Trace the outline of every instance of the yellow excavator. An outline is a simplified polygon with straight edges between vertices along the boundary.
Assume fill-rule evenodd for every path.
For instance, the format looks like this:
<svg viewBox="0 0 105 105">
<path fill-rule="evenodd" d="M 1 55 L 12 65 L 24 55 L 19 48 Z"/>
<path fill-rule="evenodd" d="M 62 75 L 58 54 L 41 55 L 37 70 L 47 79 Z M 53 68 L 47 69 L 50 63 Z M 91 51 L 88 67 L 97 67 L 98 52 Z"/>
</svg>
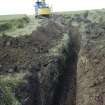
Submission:
<svg viewBox="0 0 105 105">
<path fill-rule="evenodd" d="M 35 17 L 45 17 L 49 18 L 51 15 L 51 9 L 48 4 L 46 4 L 45 0 L 40 0 L 42 1 L 37 0 L 35 3 Z"/>
</svg>

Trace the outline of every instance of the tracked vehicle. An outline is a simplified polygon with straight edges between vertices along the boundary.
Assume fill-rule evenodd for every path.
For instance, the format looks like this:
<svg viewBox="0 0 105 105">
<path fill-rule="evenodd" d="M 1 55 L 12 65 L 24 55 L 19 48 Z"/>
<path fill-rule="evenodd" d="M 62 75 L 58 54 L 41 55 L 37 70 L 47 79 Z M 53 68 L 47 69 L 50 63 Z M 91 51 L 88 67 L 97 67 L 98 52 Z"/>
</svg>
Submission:
<svg viewBox="0 0 105 105">
<path fill-rule="evenodd" d="M 40 0 L 42 1 L 37 0 L 35 3 L 35 17 L 45 17 L 49 18 L 51 15 L 51 9 L 48 4 L 46 4 L 45 0 Z"/>
</svg>

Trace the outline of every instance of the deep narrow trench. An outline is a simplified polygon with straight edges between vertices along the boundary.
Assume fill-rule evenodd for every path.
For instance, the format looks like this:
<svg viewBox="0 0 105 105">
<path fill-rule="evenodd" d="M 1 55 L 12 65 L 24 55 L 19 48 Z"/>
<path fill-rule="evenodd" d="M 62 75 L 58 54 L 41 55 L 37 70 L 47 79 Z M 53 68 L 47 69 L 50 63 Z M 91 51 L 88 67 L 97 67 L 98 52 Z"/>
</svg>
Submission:
<svg viewBox="0 0 105 105">
<path fill-rule="evenodd" d="M 49 104 L 52 105 L 76 105 L 76 77 L 77 69 L 78 55 L 80 47 L 80 40 L 78 36 L 77 36 L 78 34 L 71 32 L 69 32 L 69 41 L 66 49 L 65 47 L 62 52 L 63 53 L 65 57 L 65 61 L 61 61 L 58 67 L 59 71 L 61 72 L 59 76 L 57 85 L 56 86 L 52 100 L 53 101 Z"/>
<path fill-rule="evenodd" d="M 26 104 L 29 105 L 76 105 L 76 83 L 77 69 L 78 55 L 80 47 L 80 39 L 79 32 L 77 30 L 73 29 L 73 30 L 71 29 L 68 33 L 69 37 L 68 41 L 67 46 L 62 49 L 62 56 L 64 56 L 64 58 L 62 57 L 59 59 L 58 68 L 57 67 L 58 73 L 58 77 L 56 81 L 56 84 L 50 83 L 50 80 L 48 83 L 49 83 L 55 88 L 53 89 L 48 89 L 51 91 L 47 91 L 48 93 L 47 92 L 48 97 L 46 99 L 42 99 L 45 101 L 43 103 L 41 99 L 41 94 L 39 81 L 37 77 L 37 76 L 30 81 L 30 83 L 31 87 L 32 86 L 31 93 L 31 102 L 32 100 L 31 104 Z M 32 83 L 31 82 L 33 81 L 33 83 Z M 35 85 L 31 85 L 33 84 Z M 50 84 L 46 84 L 48 85 Z M 50 74 L 49 75 L 50 77 Z M 53 86 L 54 85 L 56 86 Z"/>
<path fill-rule="evenodd" d="M 51 105 L 64 105 L 65 102 L 67 98 L 67 95 L 70 90 L 71 89 L 72 89 L 71 94 L 72 95 L 71 98 L 75 99 L 74 96 L 75 98 L 75 93 L 76 89 L 75 91 L 76 87 L 76 72 L 77 58 L 77 54 L 74 52 L 72 52 L 72 53 L 68 58 L 65 63 L 67 64 L 65 65 L 61 68 L 62 70 L 62 72 L 60 76 L 59 77 L 58 83 L 55 89 L 54 95 L 52 101 Z M 71 101 L 73 100 L 71 99 L 70 99 Z"/>
</svg>

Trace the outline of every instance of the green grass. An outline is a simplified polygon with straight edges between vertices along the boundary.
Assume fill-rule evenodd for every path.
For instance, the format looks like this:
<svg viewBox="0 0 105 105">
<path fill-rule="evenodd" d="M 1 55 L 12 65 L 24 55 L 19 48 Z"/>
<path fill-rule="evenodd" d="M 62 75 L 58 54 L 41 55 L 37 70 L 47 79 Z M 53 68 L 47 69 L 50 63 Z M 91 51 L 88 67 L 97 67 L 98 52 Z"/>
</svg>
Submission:
<svg viewBox="0 0 105 105">
<path fill-rule="evenodd" d="M 38 20 L 34 18 L 36 17 L 33 16 L 19 15 L 7 15 L 3 16 L 0 16 L 0 36 L 4 34 L 6 35 L 16 37 L 14 36 L 29 35 L 33 30 L 37 29 L 36 28 L 39 24 L 38 25 Z"/>
<path fill-rule="evenodd" d="M 50 57 L 51 56 L 58 56 L 62 53 L 62 49 L 65 48 L 66 48 L 69 38 L 68 34 L 66 33 L 65 32 L 62 38 L 58 43 L 58 44 L 49 50 Z"/>
<path fill-rule="evenodd" d="M 2 91 L 1 95 L 2 94 L 0 97 L 0 105 L 20 105 L 20 104 L 16 98 L 14 94 L 14 91 L 17 86 L 19 86 L 19 84 L 27 82 L 24 80 L 25 73 L 16 73 L 14 74 L 0 75 L 0 91 Z"/>
<path fill-rule="evenodd" d="M 25 16 L 21 15 L 23 16 L 1 16 L 0 19 L 0 32 L 3 32 L 9 30 L 15 30 L 17 28 L 23 28 L 26 24 L 30 22 L 30 20 L 27 16 L 23 15 Z"/>
<path fill-rule="evenodd" d="M 77 11 L 63 12 L 59 13 L 62 15 L 66 18 L 79 17 L 85 17 L 87 14 L 87 18 L 93 22 L 100 23 L 104 23 L 105 21 L 105 9 L 97 9 L 93 10 L 85 10 Z"/>
<path fill-rule="evenodd" d="M 22 15 L 1 15 L 0 18 L 0 23 L 2 21 L 6 21 L 14 19 L 20 19 L 25 16 L 24 14 Z"/>
</svg>

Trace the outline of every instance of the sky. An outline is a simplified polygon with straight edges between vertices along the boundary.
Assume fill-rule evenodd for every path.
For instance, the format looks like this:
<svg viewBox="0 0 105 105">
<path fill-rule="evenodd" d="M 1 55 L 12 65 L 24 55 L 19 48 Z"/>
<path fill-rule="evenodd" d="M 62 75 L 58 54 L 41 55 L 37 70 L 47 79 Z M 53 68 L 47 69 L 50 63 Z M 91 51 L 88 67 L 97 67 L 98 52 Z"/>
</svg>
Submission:
<svg viewBox="0 0 105 105">
<path fill-rule="evenodd" d="M 47 3 L 51 6 L 53 11 L 55 12 L 62 11 L 71 11 L 84 10 L 99 9 L 105 8 L 105 0 L 46 0 Z M 34 2 L 37 0 L 0 0 L 0 15 L 16 14 L 34 14 Z"/>
</svg>

